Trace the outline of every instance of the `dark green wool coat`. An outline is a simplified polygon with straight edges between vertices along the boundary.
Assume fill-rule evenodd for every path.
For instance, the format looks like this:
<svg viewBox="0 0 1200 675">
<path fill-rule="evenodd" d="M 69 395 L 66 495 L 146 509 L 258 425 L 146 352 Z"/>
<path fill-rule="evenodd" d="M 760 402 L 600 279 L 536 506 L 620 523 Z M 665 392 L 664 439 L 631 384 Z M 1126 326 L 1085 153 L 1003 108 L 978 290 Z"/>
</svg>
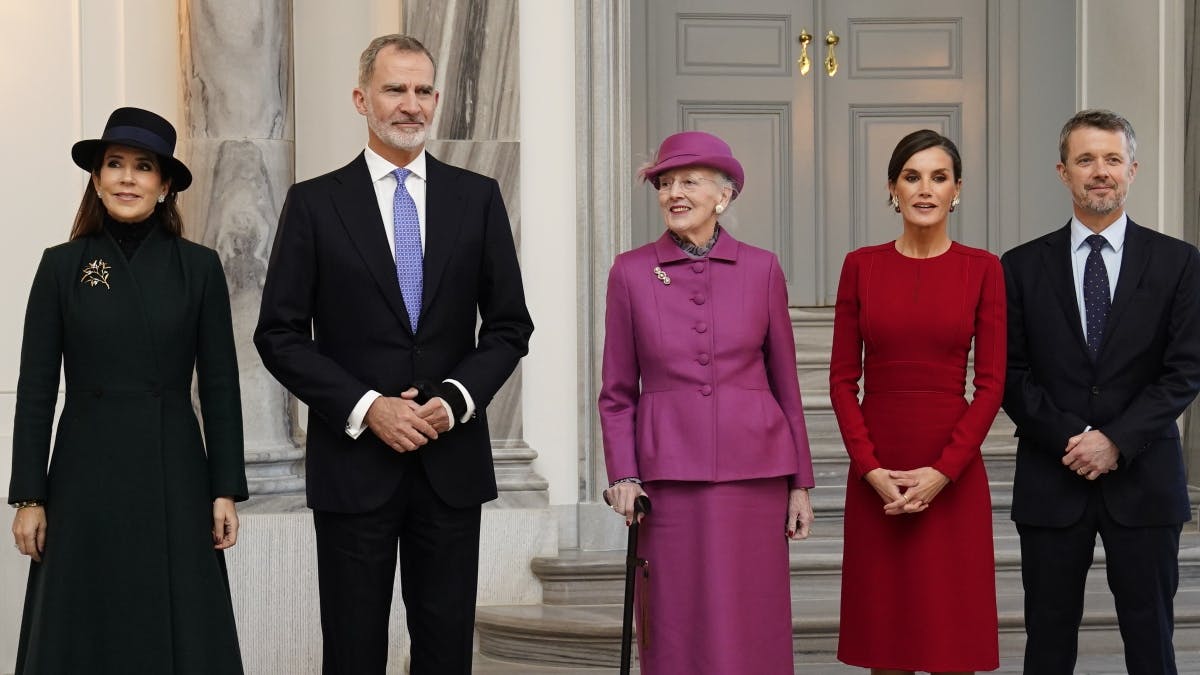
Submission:
<svg viewBox="0 0 1200 675">
<path fill-rule="evenodd" d="M 10 501 L 45 499 L 48 532 L 42 563 L 31 563 L 16 669 L 17 674 L 113 673 L 222 675 L 243 672 L 223 557 L 212 545 L 212 500 L 218 496 L 247 497 L 238 375 L 227 286 L 216 252 L 153 228 L 129 261 L 107 232 L 85 237 L 46 250 L 34 279 L 25 322 L 16 408 Z M 65 401 L 50 457 L 51 428 L 59 383 L 60 363 L 65 373 Z M 191 399 L 192 371 L 196 371 L 204 430 L 203 439 Z"/>
</svg>

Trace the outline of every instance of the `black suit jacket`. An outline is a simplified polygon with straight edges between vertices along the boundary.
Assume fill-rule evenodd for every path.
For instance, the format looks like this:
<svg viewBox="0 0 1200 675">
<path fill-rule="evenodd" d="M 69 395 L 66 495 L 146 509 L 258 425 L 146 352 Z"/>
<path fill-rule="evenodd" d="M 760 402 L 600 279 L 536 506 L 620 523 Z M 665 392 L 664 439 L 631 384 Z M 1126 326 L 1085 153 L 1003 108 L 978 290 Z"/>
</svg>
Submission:
<svg viewBox="0 0 1200 675">
<path fill-rule="evenodd" d="M 448 504 L 458 507 L 476 505 L 497 497 L 485 408 L 526 352 L 533 327 L 527 308 L 510 224 L 496 180 L 427 158 L 426 233 L 422 311 L 417 334 L 412 333 L 364 156 L 360 154 L 348 166 L 291 187 L 283 208 L 270 260 L 254 341 L 269 372 L 310 407 L 306 459 L 308 504 L 313 509 L 351 514 L 378 508 L 393 493 L 410 459 L 394 452 L 367 429 L 356 441 L 345 433 L 347 417 L 369 388 L 394 397 L 416 381 L 452 378 L 463 384 L 475 402 L 477 415 L 416 451 L 435 491 Z"/>
<path fill-rule="evenodd" d="M 1003 407 L 1016 424 L 1019 437 L 1012 518 L 1021 524 L 1057 527 L 1072 524 L 1082 515 L 1090 490 L 1099 488 L 1112 517 L 1125 526 L 1170 525 L 1191 519 L 1177 419 L 1200 390 L 1200 253 L 1193 245 L 1139 226 L 1129 219 L 1120 272 L 1103 341 L 1095 363 L 1087 353 L 1070 264 L 1070 225 L 1018 247 L 1002 256 L 1008 296 L 1008 370 Z M 1067 439 L 1089 426 L 1102 431 L 1121 451 L 1117 470 L 1098 477 L 1098 488 L 1061 464 Z"/>
</svg>

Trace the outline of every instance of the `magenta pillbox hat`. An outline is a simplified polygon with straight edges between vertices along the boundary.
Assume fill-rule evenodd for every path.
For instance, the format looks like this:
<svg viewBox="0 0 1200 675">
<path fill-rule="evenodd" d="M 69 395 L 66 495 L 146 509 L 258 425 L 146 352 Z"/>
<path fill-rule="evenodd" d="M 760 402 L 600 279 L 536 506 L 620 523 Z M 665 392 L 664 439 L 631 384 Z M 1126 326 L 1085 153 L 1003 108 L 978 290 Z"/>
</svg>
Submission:
<svg viewBox="0 0 1200 675">
<path fill-rule="evenodd" d="M 667 137 L 660 146 L 654 163 L 641 172 L 641 178 L 655 184 L 658 175 L 672 169 L 688 166 L 702 166 L 718 170 L 730 178 L 735 184 L 734 199 L 741 193 L 744 183 L 744 171 L 741 165 L 733 156 L 730 146 L 717 136 L 701 131 L 683 131 Z"/>
</svg>

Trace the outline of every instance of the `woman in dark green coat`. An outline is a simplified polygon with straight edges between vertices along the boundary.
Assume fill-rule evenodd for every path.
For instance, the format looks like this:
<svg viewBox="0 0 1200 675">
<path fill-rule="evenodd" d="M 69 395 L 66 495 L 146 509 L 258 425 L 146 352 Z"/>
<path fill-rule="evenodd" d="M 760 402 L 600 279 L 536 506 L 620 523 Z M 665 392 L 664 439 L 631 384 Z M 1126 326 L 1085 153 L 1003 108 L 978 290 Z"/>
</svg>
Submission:
<svg viewBox="0 0 1200 675">
<path fill-rule="evenodd" d="M 17 674 L 117 673 L 221 675 L 243 673 L 223 553 L 236 542 L 238 522 L 234 502 L 247 498 L 238 375 L 227 287 L 216 252 L 181 238 L 182 225 L 174 197 L 191 183 L 190 171 L 174 157 L 175 131 L 165 119 L 145 110 L 124 107 L 112 113 L 101 139 L 80 141 L 71 149 L 74 162 L 91 174 L 68 242 L 45 251 L 33 283 L 25 321 L 16 407 L 10 503 L 18 509 L 12 526 L 17 548 L 31 560 L 16 669 Z M 59 387 L 60 364 L 65 376 L 65 399 L 51 456 L 51 429 Z M 191 400 L 194 371 L 205 430 L 202 435 Z"/>
</svg>

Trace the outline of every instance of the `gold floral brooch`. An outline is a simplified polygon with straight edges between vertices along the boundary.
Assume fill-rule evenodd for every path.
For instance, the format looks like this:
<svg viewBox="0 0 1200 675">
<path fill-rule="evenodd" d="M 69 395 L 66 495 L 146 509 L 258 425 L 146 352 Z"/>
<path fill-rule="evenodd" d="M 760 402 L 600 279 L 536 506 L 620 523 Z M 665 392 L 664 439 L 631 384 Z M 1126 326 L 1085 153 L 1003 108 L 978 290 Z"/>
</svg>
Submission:
<svg viewBox="0 0 1200 675">
<path fill-rule="evenodd" d="M 80 282 L 91 287 L 95 287 L 102 284 L 107 289 L 112 290 L 108 282 L 110 267 L 107 262 L 100 259 L 92 261 L 83 267 Z"/>
</svg>

